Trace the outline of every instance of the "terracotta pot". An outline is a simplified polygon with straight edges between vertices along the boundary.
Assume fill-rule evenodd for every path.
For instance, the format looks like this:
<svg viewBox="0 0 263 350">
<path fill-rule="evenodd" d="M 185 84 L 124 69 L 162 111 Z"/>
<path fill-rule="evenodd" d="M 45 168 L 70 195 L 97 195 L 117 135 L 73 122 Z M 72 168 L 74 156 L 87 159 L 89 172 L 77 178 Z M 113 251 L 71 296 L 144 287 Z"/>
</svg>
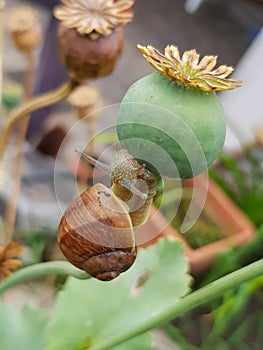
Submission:
<svg viewBox="0 0 263 350">
<path fill-rule="evenodd" d="M 263 161 L 263 130 L 257 128 L 254 142 L 247 144 L 240 149 L 236 150 L 230 154 L 226 154 L 226 160 L 224 158 L 215 165 L 210 177 L 217 179 L 215 181 L 220 180 L 226 193 L 228 193 L 230 198 L 241 208 L 255 225 L 256 227 L 260 227 L 263 223 L 263 213 L 262 209 L 263 205 L 263 185 L 262 181 L 263 173 L 263 169 L 261 165 Z"/>
<path fill-rule="evenodd" d="M 215 242 L 206 245 L 200 248 L 194 249 L 184 240 L 182 235 L 177 232 L 167 221 L 163 214 L 152 207 L 150 217 L 147 223 L 140 227 L 136 234 L 138 245 L 144 247 L 154 243 L 161 237 L 170 237 L 178 240 L 185 245 L 185 255 L 189 260 L 191 274 L 197 274 L 210 268 L 218 255 L 228 249 L 243 245 L 253 239 L 255 231 L 255 227 L 250 221 L 210 178 L 207 195 L 203 210 L 220 229 L 222 238 Z M 203 175 L 199 175 L 194 181 L 199 190 L 206 190 L 206 181 Z M 188 187 L 193 187 L 193 179 L 183 181 L 183 186 Z"/>
</svg>

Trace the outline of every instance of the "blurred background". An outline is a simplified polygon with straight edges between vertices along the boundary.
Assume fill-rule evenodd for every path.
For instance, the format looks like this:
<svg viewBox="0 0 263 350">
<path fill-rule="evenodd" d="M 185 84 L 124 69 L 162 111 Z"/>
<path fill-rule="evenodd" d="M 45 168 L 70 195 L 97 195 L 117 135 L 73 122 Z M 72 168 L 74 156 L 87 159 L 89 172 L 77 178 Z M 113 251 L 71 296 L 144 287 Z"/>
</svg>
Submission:
<svg viewBox="0 0 263 350">
<path fill-rule="evenodd" d="M 107 107 L 96 122 L 94 132 L 99 132 L 109 126 L 115 125 L 118 104 L 131 84 L 141 77 L 152 72 L 152 68 L 145 60 L 137 48 L 137 44 L 152 45 L 162 52 L 167 44 L 177 45 L 180 52 L 194 48 L 202 55 L 218 55 L 218 64 L 233 65 L 235 69 L 233 76 L 244 81 L 243 87 L 234 91 L 220 92 L 219 95 L 226 111 L 228 126 L 225 149 L 232 151 L 253 140 L 255 128 L 263 128 L 263 116 L 262 91 L 263 71 L 261 63 L 263 52 L 263 1 L 259 0 L 189 0 L 185 1 L 157 0 L 136 0 L 134 20 L 126 26 L 126 37 L 123 54 L 115 69 L 111 75 L 92 81 L 92 86 L 97 88 L 102 98 L 102 106 Z M 36 147 L 45 153 L 55 157 L 61 142 L 66 133 L 68 141 L 74 133 L 78 141 L 84 128 L 76 126 L 76 119 L 72 108 L 66 100 L 50 108 L 40 111 L 31 121 L 28 134 L 28 143 L 22 163 L 22 189 L 18 205 L 17 226 L 27 230 L 36 229 L 42 227 L 56 229 L 61 212 L 74 196 L 76 192 L 67 190 L 76 187 L 75 173 L 67 173 L 72 166 L 57 158 L 54 176 L 54 159 L 42 158 L 39 153 L 34 152 Z M 58 57 L 56 42 L 56 22 L 52 15 L 52 5 L 59 2 L 55 0 L 43 1 L 7 0 L 5 20 L 11 10 L 22 4 L 30 4 L 37 10 L 44 33 L 43 44 L 35 51 L 36 75 L 35 94 L 54 88 L 67 79 L 67 75 Z M 9 88 L 23 93 L 24 75 L 27 63 L 25 55 L 16 49 L 5 25 L 4 35 L 3 70 L 4 74 L 3 87 L 4 95 Z M 8 182 L 13 177 L 12 170 L 8 167 L 8 177 L 3 172 L 0 181 L 3 187 L 0 201 L 1 211 L 5 207 L 5 203 L 11 192 Z M 72 142 L 68 149 L 68 159 L 74 157 L 74 146 Z M 15 157 L 15 152 L 10 146 L 6 157 Z M 3 115 L 7 117 L 10 111 L 4 104 Z M 55 178 L 56 194 L 54 192 L 53 177 Z M 88 139 L 84 132 L 84 140 Z M 54 140 L 56 145 L 50 146 Z M 15 84 L 18 88 L 14 89 Z"/>
<path fill-rule="evenodd" d="M 154 0 L 150 1 L 142 0 L 136 0 L 134 21 L 126 27 L 126 40 L 123 55 L 115 71 L 109 76 L 93 82 L 99 88 L 105 106 L 120 102 L 123 95 L 130 85 L 143 75 L 152 72 L 152 68 L 147 64 L 136 47 L 138 43 L 145 45 L 150 44 L 162 51 L 167 44 L 173 44 L 179 47 L 180 52 L 194 48 L 202 55 L 208 54 L 219 55 L 219 63 L 231 65 L 236 68 L 235 76 L 245 81 L 243 88 L 232 92 L 227 92 L 227 97 L 222 94 L 222 100 L 229 118 L 229 125 L 240 138 L 246 141 L 251 137 L 247 127 L 247 121 L 255 127 L 263 113 L 259 93 L 261 93 L 259 84 L 262 79 L 261 57 L 263 52 L 261 27 L 263 22 L 263 2 L 259 0 L 186 0 Z M 25 64 L 25 58 L 13 46 L 7 32 L 5 37 L 3 62 L 4 66 L 5 78 L 13 79 L 22 81 L 22 74 Z M 29 2 L 39 10 L 41 22 L 45 32 L 49 31 L 51 11 L 45 6 L 53 1 L 38 1 Z M 26 0 L 8 0 L 6 3 L 7 11 L 22 3 L 26 3 Z M 236 147 L 237 141 L 230 131 L 225 147 Z M 60 108 L 52 109 L 53 118 L 59 119 L 61 108 L 66 104 L 60 104 Z M 64 120 L 67 108 L 63 110 Z M 42 123 L 39 132 L 43 132 Z M 249 48 L 254 41 L 253 47 Z M 44 118 L 46 124 L 48 119 Z M 42 51 L 39 49 L 38 54 Z"/>
<path fill-rule="evenodd" d="M 131 84 L 146 74 L 150 74 L 153 70 L 136 47 L 138 43 L 144 45 L 152 45 L 162 52 L 167 44 L 178 46 L 180 53 L 194 48 L 202 55 L 218 55 L 218 63 L 235 66 L 233 77 L 244 81 L 241 89 L 218 93 L 226 112 L 228 126 L 225 150 L 234 157 L 221 157 L 222 163 L 211 171 L 211 176 L 255 225 L 255 241 L 240 250 L 228 250 L 221 258 L 209 276 L 199 283 L 205 284 L 262 256 L 263 225 L 263 113 L 262 92 L 263 70 L 262 66 L 263 48 L 263 0 L 136 0 L 134 20 L 126 26 L 126 39 L 123 54 L 113 73 L 109 76 L 93 81 L 91 85 L 98 89 L 102 98 L 102 106 L 106 107 L 101 114 L 95 126 L 97 132 L 115 124 L 118 104 Z M 67 163 L 57 155 L 58 150 L 46 158 L 48 144 L 56 138 L 61 142 L 66 132 L 69 138 L 74 134 L 83 136 L 82 127 L 77 127 L 74 111 L 67 100 L 41 112 L 39 119 L 34 117 L 27 136 L 27 142 L 23 150 L 21 177 L 21 188 L 16 219 L 16 238 L 22 238 L 28 248 L 23 263 L 28 265 L 42 261 L 62 258 L 56 244 L 56 230 L 63 210 L 75 195 L 77 174 L 73 172 L 74 164 Z M 3 104 L 1 122 L 5 121 L 13 107 L 21 102 L 24 84 L 24 75 L 27 63 L 25 55 L 15 49 L 6 25 L 4 29 L 3 60 L 3 92 L 6 99 Z M 38 80 L 35 88 L 55 88 L 61 81 L 66 80 L 55 49 L 47 54 L 47 59 L 43 61 L 44 43 L 35 53 Z M 14 163 L 17 151 L 10 143 L 3 166 L 0 170 L 0 213 L 4 213 L 6 204 L 12 196 L 12 180 L 14 176 Z M 255 350 L 262 349 L 262 334 L 263 316 L 256 313 L 262 310 L 262 280 L 254 285 L 247 285 L 247 289 L 241 291 L 237 299 L 238 305 L 245 305 L 255 290 L 260 289 L 257 306 L 252 310 L 253 322 L 251 321 L 248 334 L 252 344 L 254 340 L 250 333 L 255 328 L 257 332 L 259 346 Z M 46 5 L 56 1 L 48 0 L 27 1 L 36 8 L 39 14 L 41 25 L 46 36 L 45 43 L 52 43 L 56 49 L 56 31 L 51 9 Z M 207 224 L 202 216 L 199 231 L 200 243 L 196 239 L 196 229 L 190 236 L 190 240 L 194 238 L 193 249 L 208 244 L 221 237 L 221 233 L 213 233 L 209 219 Z M 191 315 L 176 322 L 181 329 L 185 326 L 189 338 L 202 335 L 203 318 L 209 334 L 211 317 L 202 318 L 200 329 L 196 327 L 195 315 Z M 222 322 L 221 314 L 230 314 L 222 328 L 232 326 L 232 316 L 238 315 L 238 321 L 247 320 L 247 314 L 239 316 L 235 303 L 235 296 L 226 295 L 226 304 L 219 313 L 218 324 L 220 329 Z M 3 24 L 5 25 L 6 14 L 20 4 L 26 4 L 26 0 L 7 0 Z M 242 152 L 243 146 L 254 141 L 255 130 L 260 132 L 260 144 L 256 144 L 248 154 Z M 40 304 L 49 306 L 52 302 L 53 290 L 48 295 L 44 289 Z M 75 148 L 71 143 L 66 159 L 71 159 Z M 23 303 L 16 295 L 22 288 L 18 287 L 11 299 Z M 46 154 L 36 153 L 36 148 L 41 151 L 45 148 Z M 207 315 L 209 310 L 204 309 L 200 313 Z M 241 336 L 235 333 L 234 339 L 238 340 Z M 233 305 L 231 314 L 229 305 L 229 300 Z M 218 212 L 211 205 L 210 211 Z M 50 77 L 43 84 L 41 80 Z M 240 334 L 246 333 L 240 327 Z M 41 148 L 39 146 L 47 134 Z M 8 99 L 13 94 L 14 100 Z"/>
</svg>

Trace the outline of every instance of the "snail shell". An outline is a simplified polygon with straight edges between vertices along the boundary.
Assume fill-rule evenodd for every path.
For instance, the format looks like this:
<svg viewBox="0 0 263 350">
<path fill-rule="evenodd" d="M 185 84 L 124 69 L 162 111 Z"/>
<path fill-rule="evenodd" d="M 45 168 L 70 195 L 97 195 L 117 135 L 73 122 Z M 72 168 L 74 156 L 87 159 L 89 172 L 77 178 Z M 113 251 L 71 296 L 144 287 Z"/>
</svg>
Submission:
<svg viewBox="0 0 263 350">
<path fill-rule="evenodd" d="M 136 255 L 136 251 L 133 228 L 130 217 L 125 206 L 114 194 L 111 190 L 102 184 L 96 184 L 87 190 L 74 200 L 66 210 L 63 216 L 58 229 L 58 241 L 61 249 L 64 254 L 71 263 L 81 269 L 85 270 L 92 276 L 105 281 L 110 280 L 116 277 L 122 272 L 126 271 L 134 262 Z"/>
<path fill-rule="evenodd" d="M 107 281 L 114 279 L 121 273 L 125 271 L 134 263 L 136 256 L 136 247 L 134 235 L 134 231 L 135 227 L 140 225 L 147 220 L 151 203 L 155 192 L 156 177 L 141 165 L 125 151 L 122 149 L 114 159 L 109 170 L 113 184 L 112 188 L 108 188 L 102 184 L 96 184 L 84 192 L 79 196 L 69 205 L 64 214 L 59 225 L 58 232 L 58 243 L 65 257 L 75 266 L 86 271 L 90 275 L 100 280 Z M 146 184 L 147 189 L 147 193 L 141 193 L 139 189 L 134 186 L 138 181 Z M 85 154 L 85 158 L 94 163 L 98 163 Z M 104 164 L 100 165 L 105 168 Z"/>
</svg>

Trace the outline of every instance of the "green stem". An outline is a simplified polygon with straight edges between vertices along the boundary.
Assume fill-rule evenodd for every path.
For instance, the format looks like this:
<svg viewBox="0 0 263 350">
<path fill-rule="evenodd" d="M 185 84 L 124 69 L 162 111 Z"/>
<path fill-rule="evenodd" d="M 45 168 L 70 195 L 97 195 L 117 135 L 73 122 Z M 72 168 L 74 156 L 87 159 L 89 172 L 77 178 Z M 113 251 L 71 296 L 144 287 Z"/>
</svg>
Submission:
<svg viewBox="0 0 263 350">
<path fill-rule="evenodd" d="M 239 286 L 243 283 L 258 276 L 263 275 L 263 259 L 260 260 L 221 278 L 198 290 L 186 296 L 178 301 L 173 305 L 170 305 L 167 309 L 149 316 L 148 320 L 143 322 L 138 321 L 136 327 L 129 329 L 125 332 L 121 333 L 116 332 L 111 338 L 107 338 L 89 348 L 89 350 L 103 350 L 110 349 L 115 346 L 130 339 L 148 331 L 162 324 L 171 320 L 184 313 L 202 305 L 206 304 L 215 298 L 223 295 L 225 291 Z"/>
<path fill-rule="evenodd" d="M 90 277 L 86 272 L 79 269 L 75 267 L 69 263 L 64 261 L 53 261 L 51 262 L 41 263 L 26 267 L 19 270 L 14 273 L 9 277 L 0 283 L 0 295 L 12 287 L 18 284 L 25 282 L 29 280 L 40 276 L 53 274 L 60 275 L 68 276 L 69 275 L 79 279 L 89 279 Z"/>
</svg>

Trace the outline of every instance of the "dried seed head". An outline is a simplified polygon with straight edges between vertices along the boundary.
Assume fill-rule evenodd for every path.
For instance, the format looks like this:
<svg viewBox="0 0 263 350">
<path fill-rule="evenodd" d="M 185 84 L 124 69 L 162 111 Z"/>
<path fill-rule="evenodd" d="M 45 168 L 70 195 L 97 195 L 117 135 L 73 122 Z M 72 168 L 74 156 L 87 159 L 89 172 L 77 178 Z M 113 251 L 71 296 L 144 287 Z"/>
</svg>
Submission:
<svg viewBox="0 0 263 350">
<path fill-rule="evenodd" d="M 111 0 L 61 0 L 62 5 L 55 8 L 54 13 L 55 17 L 61 21 L 66 28 L 73 28 L 77 30 L 79 34 L 84 35 L 92 34 L 90 38 L 96 39 L 98 35 L 102 35 L 106 36 L 110 34 L 114 28 L 125 25 L 133 19 L 133 12 L 131 8 L 134 3 L 134 0 L 117 0 L 119 1 Z"/>
<path fill-rule="evenodd" d="M 258 126 L 254 127 L 254 134 L 255 140 L 258 145 L 263 146 L 263 128 L 257 125 Z"/>
<path fill-rule="evenodd" d="M 38 18 L 37 13 L 32 7 L 26 5 L 24 6 L 20 6 L 11 11 L 8 17 L 8 25 L 9 29 L 13 32 L 29 30 L 30 29 L 34 26 L 37 19 Z"/>
<path fill-rule="evenodd" d="M 233 72 L 233 68 L 225 65 L 219 66 L 218 68 L 214 69 L 217 62 L 217 56 L 205 56 L 199 61 L 200 56 L 195 50 L 185 51 L 181 58 L 180 56 L 178 48 L 172 45 L 166 46 L 164 54 L 160 53 L 158 50 L 151 46 L 145 46 L 138 45 L 138 47 L 148 62 L 160 73 L 166 76 L 171 80 L 188 87 L 193 87 L 203 91 L 230 90 L 241 86 L 242 82 L 241 80 L 230 79 L 226 78 Z"/>
<path fill-rule="evenodd" d="M 17 242 L 13 241 L 5 245 L 0 245 L 0 281 L 10 275 L 21 266 L 21 260 L 19 260 L 19 256 L 20 256 L 23 250 L 23 247 Z"/>
<path fill-rule="evenodd" d="M 39 23 L 38 18 L 38 12 L 28 5 L 23 5 L 25 6 L 20 6 L 11 11 L 8 17 L 7 21 L 10 32 L 11 32 L 14 43 L 19 50 L 26 51 L 32 49 L 40 45 L 42 38 L 42 30 Z"/>
<path fill-rule="evenodd" d="M 98 90 L 94 87 L 89 86 L 85 85 L 81 85 L 77 87 L 76 87 L 71 94 L 70 94 L 68 98 L 68 102 L 73 106 L 78 108 L 79 107 L 86 107 L 94 105 L 100 100 L 100 94 Z"/>
<path fill-rule="evenodd" d="M 77 112 L 77 117 L 80 119 L 87 118 L 88 120 L 96 118 L 98 115 L 98 113 L 93 113 L 96 111 L 102 106 L 102 100 L 99 91 L 94 87 L 86 85 L 83 84 L 75 88 L 68 98 L 68 102 L 69 102 L 71 106 L 75 107 Z"/>
</svg>

